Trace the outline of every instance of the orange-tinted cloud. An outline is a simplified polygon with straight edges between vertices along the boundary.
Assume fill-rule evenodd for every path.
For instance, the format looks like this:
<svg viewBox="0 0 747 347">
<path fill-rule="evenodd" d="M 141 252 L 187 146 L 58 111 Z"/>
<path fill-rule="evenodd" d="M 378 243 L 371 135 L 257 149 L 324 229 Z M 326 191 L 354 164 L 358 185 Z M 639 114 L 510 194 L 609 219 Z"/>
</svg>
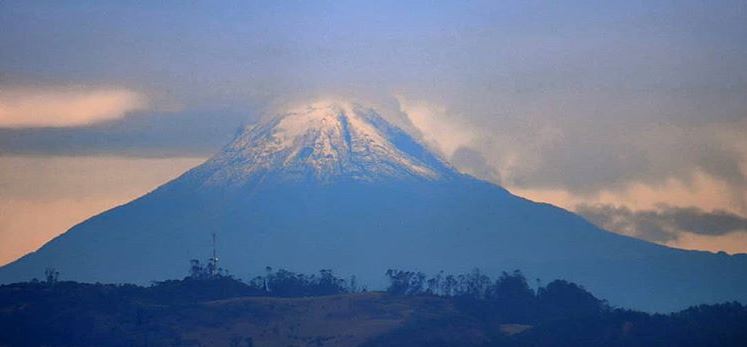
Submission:
<svg viewBox="0 0 747 347">
<path fill-rule="evenodd" d="M 734 192 L 730 184 L 698 171 L 690 181 L 686 182 L 675 179 L 669 179 L 663 184 L 653 184 L 635 183 L 621 189 L 610 189 L 587 195 L 580 195 L 564 189 L 530 189 L 508 186 L 512 192 L 535 201 L 547 202 L 580 213 L 607 230 L 679 248 L 715 251 L 725 251 L 729 253 L 747 253 L 747 232 L 744 227 L 733 227 L 730 223 L 718 222 L 707 228 L 696 230 L 678 225 L 671 211 L 695 211 L 689 215 L 705 217 L 715 217 L 727 215 L 744 221 L 747 211 L 740 202 L 747 200 L 747 192 Z M 598 212 L 600 206 L 615 206 L 609 219 L 595 220 L 594 215 L 583 209 L 584 205 L 596 207 Z M 662 209 L 671 213 L 660 213 Z"/>
<path fill-rule="evenodd" d="M 13 128 L 44 127 L 70 127 L 83 126 L 124 117 L 127 113 L 146 108 L 148 104 L 147 98 L 142 94 L 131 90 L 120 88 L 84 88 L 80 87 L 44 88 L 32 88 L 0 87 L 0 127 Z"/>
<path fill-rule="evenodd" d="M 742 232 L 716 236 L 710 235 L 703 235 L 691 233 L 683 233 L 675 240 L 665 243 L 669 246 L 678 248 L 696 250 L 705 250 L 715 252 L 723 251 L 731 254 L 740 253 L 747 253 L 747 233 Z"/>
</svg>

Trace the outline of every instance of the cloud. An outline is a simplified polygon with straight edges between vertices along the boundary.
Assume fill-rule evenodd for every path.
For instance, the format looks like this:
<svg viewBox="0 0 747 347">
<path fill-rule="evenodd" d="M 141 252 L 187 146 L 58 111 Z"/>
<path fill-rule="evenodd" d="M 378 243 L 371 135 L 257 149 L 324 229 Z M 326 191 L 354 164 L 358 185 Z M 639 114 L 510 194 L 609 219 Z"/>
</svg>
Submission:
<svg viewBox="0 0 747 347">
<path fill-rule="evenodd" d="M 694 234 L 690 233 L 683 233 L 675 240 L 664 243 L 668 246 L 677 248 L 695 250 L 706 250 L 714 252 L 724 252 L 732 254 L 743 253 L 747 253 L 747 233 L 732 233 L 724 235 L 715 236 Z"/>
<path fill-rule="evenodd" d="M 722 236 L 734 233 L 747 233 L 747 218 L 733 213 L 720 210 L 706 211 L 696 207 L 676 207 L 660 204 L 656 209 L 635 211 L 625 207 L 606 204 L 597 204 L 593 205 L 581 204 L 576 207 L 575 211 L 593 223 L 605 229 L 655 242 L 670 242 L 678 239 L 684 234 L 694 234 L 704 236 Z"/>
<path fill-rule="evenodd" d="M 83 155 L 122 155 L 130 157 L 164 157 L 205 156 L 212 155 L 234 136 L 237 128 L 248 121 L 252 122 L 250 116 L 256 113 L 243 110 L 233 110 L 218 107 L 207 109 L 193 109 L 176 112 L 165 112 L 157 110 L 137 111 L 115 121 L 99 123 L 83 127 L 49 128 L 0 128 L 0 152 L 7 154 L 76 156 Z"/>
<path fill-rule="evenodd" d="M 747 172 L 743 168 L 747 154 L 743 141 L 731 133 L 747 133 L 747 119 L 724 119 L 725 116 L 710 119 L 705 115 L 719 108 L 718 103 L 709 101 L 703 96 L 688 96 L 693 100 L 700 100 L 701 105 L 697 106 L 684 95 L 677 96 L 677 103 L 665 102 L 666 94 L 660 91 L 651 91 L 659 100 L 639 95 L 621 95 L 614 99 L 611 92 L 584 91 L 575 96 L 535 94 L 531 100 L 521 95 L 505 95 L 502 105 L 483 105 L 475 114 L 486 115 L 477 119 L 478 127 L 490 131 L 473 142 L 473 147 L 480 150 L 492 166 L 499 170 L 504 183 L 526 188 L 565 189 L 578 194 L 592 194 L 605 189 L 624 189 L 634 183 L 661 184 L 672 178 L 688 183 L 698 171 L 734 185 L 734 192 L 742 192 L 747 186 Z M 683 116 L 679 119 L 668 119 L 665 113 L 678 112 Z M 747 103 L 732 115 L 737 117 L 747 111 Z M 690 122 L 685 117 L 704 119 Z M 631 104 L 620 108 L 622 102 Z"/>
<path fill-rule="evenodd" d="M 406 114 L 412 125 L 419 131 L 423 141 L 446 157 L 451 157 L 458 149 L 469 145 L 475 139 L 475 133 L 464 124 L 460 124 L 460 117 L 447 111 L 445 107 L 427 102 L 423 101 L 413 100 L 398 96 L 400 111 Z"/>
<path fill-rule="evenodd" d="M 634 210 L 650 210 L 657 209 L 660 204 L 682 207 L 696 206 L 705 210 L 722 210 L 741 215 L 747 215 L 747 210 L 744 209 L 731 198 L 733 187 L 724 181 L 702 173 L 697 173 L 688 183 L 674 178 L 667 179 L 665 183 L 651 184 L 636 183 L 629 185 L 624 189 L 604 189 L 593 195 L 581 195 L 565 189 L 524 189 L 506 184 L 506 188 L 515 193 L 533 200 L 551 203 L 572 211 L 579 204 L 593 205 L 598 204 L 622 205 Z M 743 198 L 747 199 L 747 192 L 742 192 Z"/>
<path fill-rule="evenodd" d="M 652 91 L 660 100 L 636 94 L 620 95 L 615 101 L 607 92 L 583 91 L 576 95 L 550 95 L 546 93 L 527 95 L 509 93 L 493 96 L 495 100 L 476 102 L 472 101 L 446 100 L 449 110 L 459 110 L 460 117 L 420 117 L 429 121 L 414 121 L 431 142 L 442 143 L 455 150 L 461 146 L 477 151 L 485 158 L 484 166 L 498 172 L 493 181 L 514 188 L 541 190 L 562 190 L 589 199 L 603 192 L 624 192 L 636 186 L 657 187 L 677 182 L 689 187 L 701 174 L 731 186 L 720 198 L 747 213 L 747 142 L 744 136 L 747 131 L 747 102 L 732 114 L 738 119 L 729 119 L 724 115 L 710 119 L 706 115 L 719 108 L 718 103 L 709 101 L 709 97 L 679 95 L 676 102 L 666 102 L 666 92 Z M 454 128 L 457 135 L 465 128 L 464 124 L 469 124 L 470 141 L 454 142 L 455 136 L 446 129 Z M 665 113 L 681 113 L 682 119 L 667 119 Z M 697 107 L 692 100 L 701 100 Z M 623 102 L 631 104 L 621 108 Z"/>
<path fill-rule="evenodd" d="M 119 88 L 30 88 L 0 87 L 0 127 L 7 128 L 62 127 L 79 127 L 121 118 L 130 112 L 146 108 L 148 104 L 145 96 L 140 93 L 131 90 Z"/>
<path fill-rule="evenodd" d="M 490 181 L 499 182 L 500 178 L 496 169 L 488 164 L 483 154 L 473 149 L 466 147 L 458 147 L 450 159 L 451 164 L 463 171 L 476 177 Z"/>
</svg>

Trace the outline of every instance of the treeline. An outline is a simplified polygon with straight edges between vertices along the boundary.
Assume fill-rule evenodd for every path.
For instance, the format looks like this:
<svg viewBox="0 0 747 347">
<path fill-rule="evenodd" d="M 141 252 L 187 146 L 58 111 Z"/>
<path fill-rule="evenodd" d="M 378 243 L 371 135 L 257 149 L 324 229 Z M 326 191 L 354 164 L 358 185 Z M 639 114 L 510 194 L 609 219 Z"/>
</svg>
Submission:
<svg viewBox="0 0 747 347">
<path fill-rule="evenodd" d="M 303 274 L 281 269 L 266 268 L 265 273 L 245 282 L 210 263 L 204 264 L 196 260 L 190 262 L 188 273 L 183 279 L 152 282 L 149 286 L 126 284 L 83 283 L 61 280 L 65 276 L 54 269 L 47 269 L 42 280 L 33 280 L 29 282 L 0 285 L 0 346 L 192 346 L 201 345 L 185 341 L 180 323 L 176 323 L 169 317 L 178 316 L 181 323 L 187 320 L 183 315 L 195 314 L 188 328 L 198 327 L 206 321 L 216 324 L 236 318 L 237 313 L 230 309 L 225 311 L 201 304 L 206 302 L 243 297 L 305 297 L 331 295 L 360 291 L 353 276 L 347 280 L 337 276 L 330 270 L 322 270 L 315 274 Z M 231 345 L 252 346 L 252 337 L 244 336 L 238 341 L 231 340 Z M 262 316 L 268 314 L 260 310 L 250 313 Z"/>
<path fill-rule="evenodd" d="M 198 260 L 191 260 L 185 278 L 151 282 L 151 286 L 142 286 L 130 284 L 92 284 L 61 281 L 59 272 L 52 268 L 46 269 L 43 280 L 34 279 L 26 283 L 19 283 L 3 286 L 20 288 L 13 293 L 22 293 L 26 296 L 32 296 L 36 293 L 69 293 L 76 297 L 78 292 L 87 293 L 95 291 L 113 296 L 112 300 L 128 300 L 134 298 L 148 302 L 171 304 L 225 299 L 248 296 L 283 297 L 303 297 L 333 295 L 366 291 L 365 287 L 359 287 L 355 276 L 345 279 L 334 274 L 332 270 L 324 269 L 315 274 L 298 273 L 283 269 L 274 270 L 270 267 L 265 267 L 265 273 L 244 281 L 233 276 L 227 270 L 218 267 L 210 261 L 203 263 Z M 0 303 L 10 303 L 12 298 L 0 298 Z"/>
<path fill-rule="evenodd" d="M 227 270 L 215 267 L 211 267 L 209 262 L 205 265 L 196 260 L 191 260 L 188 275 L 181 280 L 155 281 L 148 289 L 152 298 L 171 302 L 176 301 L 203 301 L 245 296 L 289 297 L 323 296 L 357 292 L 361 290 L 357 285 L 355 275 L 346 280 L 335 275 L 332 270 L 321 270 L 315 274 L 303 274 L 281 269 L 275 270 L 270 267 L 265 267 L 265 274 L 257 276 L 246 282 L 231 276 Z"/>
<path fill-rule="evenodd" d="M 520 271 L 505 272 L 495 279 L 477 270 L 464 274 L 437 273 L 431 276 L 415 271 L 390 270 L 385 273 L 389 280 L 386 295 L 371 294 L 364 305 L 349 305 L 353 313 L 380 314 L 385 307 L 407 306 L 408 318 L 403 325 L 368 342 L 368 346 L 528 346 L 559 345 L 578 346 L 744 346 L 747 341 L 747 307 L 737 303 L 696 306 L 673 314 L 651 314 L 612 307 L 577 284 L 558 279 L 533 289 Z M 251 301 L 228 302 L 214 305 L 212 301 L 242 297 L 305 297 L 364 292 L 354 277 L 344 279 L 325 269 L 313 274 L 301 274 L 282 269 L 266 268 L 263 274 L 246 281 L 239 280 L 217 266 L 193 261 L 184 279 L 154 282 L 149 286 L 80 283 L 58 280 L 65 275 L 51 269 L 46 271 L 44 280 L 0 286 L 0 346 L 178 346 L 193 345 L 181 339 L 191 337 L 186 332 L 205 326 L 218 326 L 241 319 L 264 321 L 283 318 L 274 309 L 262 308 Z M 242 337 L 243 344 L 248 346 L 252 338 Z"/>
<path fill-rule="evenodd" d="M 402 296 L 433 296 L 446 298 L 455 304 L 459 313 L 446 320 L 439 317 L 414 320 L 405 327 L 379 338 L 368 345 L 373 346 L 409 346 L 439 344 L 429 339 L 435 331 L 437 337 L 450 336 L 454 338 L 439 341 L 443 345 L 459 345 L 464 332 L 476 329 L 485 331 L 490 342 L 485 345 L 507 346 L 747 346 L 747 307 L 737 302 L 696 306 L 671 314 L 652 314 L 609 306 L 605 300 L 597 298 L 580 285 L 563 280 L 556 280 L 532 290 L 521 271 L 503 272 L 496 280 L 478 270 L 458 275 L 447 275 L 440 273 L 430 277 L 421 272 L 390 270 L 386 273 L 389 280 L 388 294 Z M 505 324 L 521 330 L 516 335 L 492 334 L 494 327 Z"/>
<path fill-rule="evenodd" d="M 478 269 L 466 274 L 452 275 L 441 272 L 431 277 L 421 272 L 394 270 L 390 269 L 386 273 L 390 284 L 386 291 L 394 295 L 431 295 L 455 298 L 464 307 L 482 316 L 489 315 L 508 321 L 528 323 L 535 323 L 539 320 L 554 319 L 558 317 L 569 318 L 600 315 L 611 310 L 606 301 L 599 299 L 579 285 L 563 280 L 554 280 L 545 286 L 541 286 L 535 290 L 530 287 L 524 275 L 518 269 L 511 273 L 504 272 L 495 280 Z"/>
</svg>

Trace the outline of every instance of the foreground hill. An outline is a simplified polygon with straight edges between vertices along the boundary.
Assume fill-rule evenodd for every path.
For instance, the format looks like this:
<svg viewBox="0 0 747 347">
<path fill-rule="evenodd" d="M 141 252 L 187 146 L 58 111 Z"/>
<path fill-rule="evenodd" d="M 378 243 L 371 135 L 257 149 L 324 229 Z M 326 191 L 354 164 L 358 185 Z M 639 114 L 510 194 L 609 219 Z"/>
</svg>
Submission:
<svg viewBox="0 0 747 347">
<path fill-rule="evenodd" d="M 469 296 L 405 295 L 390 288 L 389 292 L 364 292 L 308 297 L 267 297 L 244 284 L 228 278 L 162 282 L 150 287 L 122 285 L 83 284 L 72 282 L 43 283 L 35 282 L 0 286 L 0 346 L 395 346 L 743 346 L 747 341 L 747 308 L 737 303 L 695 307 L 669 315 L 654 315 L 610 308 L 581 288 L 571 283 L 556 281 L 538 292 L 534 303 L 517 299 L 501 300 L 500 296 L 516 291 L 510 284 L 517 278 L 508 276 L 496 283 L 502 283 L 499 297 L 491 299 Z"/>
<path fill-rule="evenodd" d="M 355 275 L 372 289 L 384 286 L 383 272 L 390 268 L 410 268 L 427 272 L 462 272 L 478 267 L 493 275 L 506 268 L 521 268 L 531 279 L 563 278 L 581 283 L 616 305 L 652 311 L 673 311 L 697 304 L 738 300 L 747 303 L 747 255 L 730 255 L 674 249 L 601 230 L 578 216 L 551 205 L 535 203 L 513 195 L 501 187 L 461 174 L 401 130 L 388 123 L 372 109 L 345 103 L 316 103 L 272 118 L 239 132 L 236 138 L 208 161 L 145 196 L 86 220 L 32 253 L 0 269 L 0 284 L 28 280 L 50 266 L 59 269 L 67 278 L 81 281 L 117 283 L 145 283 L 154 278 L 174 278 L 180 274 L 183 259 L 204 258 L 210 251 L 210 234 L 217 232 L 221 265 L 259 274 L 265 266 L 285 266 L 306 272 L 322 268 Z"/>
</svg>

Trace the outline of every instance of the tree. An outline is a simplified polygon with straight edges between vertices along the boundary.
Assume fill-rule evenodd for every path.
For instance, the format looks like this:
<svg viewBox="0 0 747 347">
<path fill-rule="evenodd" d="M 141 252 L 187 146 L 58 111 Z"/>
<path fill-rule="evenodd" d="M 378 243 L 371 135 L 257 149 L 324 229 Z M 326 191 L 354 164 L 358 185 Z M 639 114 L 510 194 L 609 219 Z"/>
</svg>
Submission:
<svg viewBox="0 0 747 347">
<path fill-rule="evenodd" d="M 224 277 L 230 277 L 228 270 L 222 269 L 224 268 L 217 267 L 215 262 L 211 259 L 205 266 L 197 259 L 191 259 L 190 262 L 190 268 L 188 276 L 189 279 L 198 280 L 212 279 Z"/>
<path fill-rule="evenodd" d="M 188 277 L 191 279 L 204 279 L 208 277 L 207 275 L 208 273 L 206 269 L 201 263 L 198 259 L 194 259 L 190 260 L 190 268 Z"/>
<path fill-rule="evenodd" d="M 538 300 L 547 317 L 573 317 L 595 315 L 610 309 L 606 302 L 597 298 L 582 287 L 574 283 L 563 280 L 556 280 L 549 283 L 546 287 L 538 289 Z"/>
<path fill-rule="evenodd" d="M 357 279 L 355 275 L 351 275 L 350 279 L 349 280 L 347 288 L 347 292 L 352 293 L 357 293 L 360 291 L 358 287 Z"/>
<path fill-rule="evenodd" d="M 53 285 L 58 282 L 58 278 L 60 273 L 53 268 L 50 267 L 45 269 L 45 279 L 47 284 L 49 285 Z"/>
<path fill-rule="evenodd" d="M 444 271 L 440 271 L 435 277 L 429 278 L 426 282 L 427 287 L 426 292 L 427 293 L 431 295 L 437 295 L 441 294 L 442 288 L 443 275 Z"/>
<path fill-rule="evenodd" d="M 472 272 L 458 276 L 459 282 L 459 291 L 455 295 L 461 296 L 465 296 L 477 299 L 481 299 L 485 298 L 490 286 L 491 279 L 485 274 L 481 273 L 479 269 L 474 269 Z"/>
<path fill-rule="evenodd" d="M 389 278 L 390 284 L 387 290 L 390 294 L 399 295 L 415 295 L 423 293 L 423 285 L 424 287 L 426 277 L 424 273 L 389 269 L 386 273 L 387 277 Z"/>
<path fill-rule="evenodd" d="M 488 295 L 491 299 L 506 302 L 526 302 L 535 299 L 535 294 L 529 286 L 526 279 L 519 270 L 516 270 L 511 274 L 504 271 L 500 277 L 495 282 Z"/>
<path fill-rule="evenodd" d="M 516 321 L 529 321 L 536 311 L 536 305 L 537 299 L 535 293 L 529 286 L 525 277 L 518 269 L 511 273 L 503 272 L 491 287 L 488 294 L 488 300 L 495 303 L 496 306 L 500 308 L 501 314 L 505 319 Z"/>
</svg>

